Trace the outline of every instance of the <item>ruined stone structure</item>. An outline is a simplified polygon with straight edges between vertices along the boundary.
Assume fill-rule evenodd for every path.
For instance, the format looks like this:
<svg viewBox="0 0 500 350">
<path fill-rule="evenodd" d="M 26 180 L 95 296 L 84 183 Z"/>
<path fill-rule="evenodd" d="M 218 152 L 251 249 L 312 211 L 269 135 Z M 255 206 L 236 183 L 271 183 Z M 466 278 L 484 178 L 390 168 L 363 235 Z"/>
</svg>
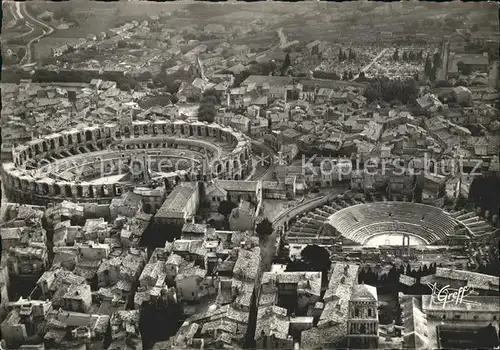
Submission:
<svg viewBox="0 0 500 350">
<path fill-rule="evenodd" d="M 128 123 L 108 124 L 64 131 L 31 141 L 12 150 L 12 162 L 2 164 L 2 169 L 7 197 L 12 201 L 42 205 L 55 201 L 70 200 L 82 202 L 108 202 L 113 198 L 121 195 L 127 186 L 123 178 L 130 170 L 127 165 L 140 154 L 142 158 L 147 155 L 151 170 L 155 172 L 153 180 L 162 185 L 169 191 L 180 181 L 206 181 L 213 178 L 236 180 L 245 179 L 251 172 L 251 143 L 248 137 L 227 127 L 199 122 L 190 123 L 182 121 L 132 121 Z M 106 182 L 97 180 L 106 176 Z"/>
</svg>

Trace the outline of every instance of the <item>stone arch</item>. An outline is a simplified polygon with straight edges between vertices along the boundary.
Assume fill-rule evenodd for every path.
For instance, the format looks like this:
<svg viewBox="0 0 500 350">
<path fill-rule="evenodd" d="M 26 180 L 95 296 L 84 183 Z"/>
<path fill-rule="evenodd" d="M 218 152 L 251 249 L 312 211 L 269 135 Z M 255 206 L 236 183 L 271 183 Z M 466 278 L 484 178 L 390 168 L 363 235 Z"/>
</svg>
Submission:
<svg viewBox="0 0 500 350">
<path fill-rule="evenodd" d="M 93 198 L 94 196 L 94 190 L 92 185 L 91 184 L 88 188 L 88 191 L 89 197 Z"/>
<path fill-rule="evenodd" d="M 77 139 L 77 143 L 82 143 L 82 137 L 81 133 L 78 132 L 76 135 Z"/>
<path fill-rule="evenodd" d="M 69 145 L 73 144 L 73 138 L 71 134 L 69 134 L 68 137 L 68 143 Z"/>
<path fill-rule="evenodd" d="M 50 148 L 53 150 L 56 148 L 55 141 L 54 137 L 53 139 L 52 137 L 50 140 Z"/>
<path fill-rule="evenodd" d="M 28 157 L 30 160 L 32 157 L 32 149 L 30 148 L 27 149 Z"/>
<path fill-rule="evenodd" d="M 46 141 L 43 141 L 42 144 L 42 149 L 44 153 L 47 152 L 48 152 L 48 145 Z"/>
<path fill-rule="evenodd" d="M 193 136 L 194 134 L 193 127 L 190 123 L 189 128 L 189 135 L 187 136 Z"/>
<path fill-rule="evenodd" d="M 41 153 L 40 145 L 39 144 L 35 144 L 35 154 L 38 155 Z"/>
<path fill-rule="evenodd" d="M 130 127 L 128 126 L 124 126 L 123 130 L 125 137 L 129 137 L 130 135 Z"/>
<path fill-rule="evenodd" d="M 59 185 L 58 184 L 54 184 L 54 195 L 57 196 L 61 194 L 61 189 Z"/>
<path fill-rule="evenodd" d="M 162 133 L 164 134 L 168 133 L 167 132 L 166 124 L 163 124 L 161 128 L 162 129 Z"/>
<path fill-rule="evenodd" d="M 79 147 L 78 150 L 82 153 L 86 153 L 86 151 L 84 147 Z"/>
<path fill-rule="evenodd" d="M 65 197 L 72 197 L 72 195 L 71 186 L 69 185 L 65 185 L 64 187 L 65 193 Z"/>
<path fill-rule="evenodd" d="M 139 132 L 139 127 L 138 125 L 134 125 L 134 136 L 138 136 L 140 135 Z"/>
<path fill-rule="evenodd" d="M 145 135 L 149 134 L 149 125 L 147 124 L 143 126 L 143 134 Z"/>
<path fill-rule="evenodd" d="M 153 124 L 152 129 L 152 133 L 155 137 L 158 133 L 158 128 L 156 124 Z"/>
<path fill-rule="evenodd" d="M 99 190 L 100 190 L 99 197 L 106 197 L 106 188 L 105 188 L 106 186 L 104 185 L 100 187 Z"/>
<path fill-rule="evenodd" d="M 83 190 L 82 186 L 78 185 L 76 187 L 76 196 L 79 197 L 83 197 Z"/>
<path fill-rule="evenodd" d="M 90 130 L 86 130 L 85 133 L 85 140 L 88 142 L 93 140 L 93 138 L 92 131 Z"/>
<path fill-rule="evenodd" d="M 64 139 L 61 135 L 58 139 L 58 141 L 59 147 L 63 147 L 64 145 Z"/>
<path fill-rule="evenodd" d="M 178 176 L 176 176 L 175 179 L 175 185 L 179 184 L 181 180 L 182 179 Z"/>
<path fill-rule="evenodd" d="M 237 157 L 236 159 L 233 160 L 233 170 L 238 169 L 240 168 Z"/>
<path fill-rule="evenodd" d="M 101 137 L 101 133 L 100 129 L 96 129 L 95 134 L 96 141 L 97 139 L 98 141 Z"/>
<path fill-rule="evenodd" d="M 49 185 L 47 183 L 43 182 L 42 181 L 41 186 L 42 194 L 44 195 L 48 195 L 49 193 Z"/>
</svg>

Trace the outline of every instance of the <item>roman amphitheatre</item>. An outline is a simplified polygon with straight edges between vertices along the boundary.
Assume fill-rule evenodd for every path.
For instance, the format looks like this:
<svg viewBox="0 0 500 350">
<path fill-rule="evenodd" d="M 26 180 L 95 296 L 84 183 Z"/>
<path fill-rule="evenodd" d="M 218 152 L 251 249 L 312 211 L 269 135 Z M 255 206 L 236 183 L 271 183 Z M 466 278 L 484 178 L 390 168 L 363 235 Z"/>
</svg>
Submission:
<svg viewBox="0 0 500 350">
<path fill-rule="evenodd" d="M 40 138 L 16 147 L 12 152 L 12 162 L 3 164 L 4 184 L 7 197 L 17 202 L 40 205 L 65 200 L 80 202 L 93 202 L 106 203 L 137 185 L 146 185 L 152 182 L 169 190 L 181 181 L 204 181 L 214 175 L 222 179 L 240 180 L 248 176 L 252 168 L 250 139 L 242 134 L 231 129 L 214 124 L 209 125 L 201 122 L 167 121 L 146 122 L 130 120 L 124 123 L 93 126 L 65 131 Z M 130 171 L 138 165 L 141 172 Z"/>
</svg>

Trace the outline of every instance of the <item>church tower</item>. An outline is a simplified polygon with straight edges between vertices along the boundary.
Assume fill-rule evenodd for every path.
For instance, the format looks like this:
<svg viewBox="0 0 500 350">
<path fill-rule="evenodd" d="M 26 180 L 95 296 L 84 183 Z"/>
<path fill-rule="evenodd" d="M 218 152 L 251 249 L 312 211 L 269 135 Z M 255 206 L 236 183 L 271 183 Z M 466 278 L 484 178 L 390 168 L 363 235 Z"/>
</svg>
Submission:
<svg viewBox="0 0 500 350">
<path fill-rule="evenodd" d="M 378 349 L 378 299 L 376 287 L 363 284 L 353 286 L 349 306 L 347 327 L 348 349 Z"/>
</svg>

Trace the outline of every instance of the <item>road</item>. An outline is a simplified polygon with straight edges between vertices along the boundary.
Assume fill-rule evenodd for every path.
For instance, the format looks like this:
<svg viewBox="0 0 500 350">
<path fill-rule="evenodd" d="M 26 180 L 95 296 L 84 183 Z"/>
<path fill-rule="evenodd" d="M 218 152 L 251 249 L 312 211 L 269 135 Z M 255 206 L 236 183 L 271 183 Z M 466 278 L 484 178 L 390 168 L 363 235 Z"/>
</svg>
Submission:
<svg viewBox="0 0 500 350">
<path fill-rule="evenodd" d="M 46 36 L 51 34 L 54 30 L 53 28 L 38 20 L 30 15 L 28 11 L 26 10 L 26 6 L 24 2 L 15 2 L 17 16 L 20 20 L 24 20 L 26 25 L 31 29 L 30 33 L 34 31 L 37 26 L 42 30 L 42 34 L 30 40 L 26 46 L 26 50 L 25 55 L 20 61 L 20 65 L 28 64 L 32 63 L 33 59 L 33 44 L 42 38 Z"/>
<path fill-rule="evenodd" d="M 381 58 L 386 52 L 389 49 L 385 48 L 387 49 L 383 49 L 371 62 L 362 69 L 361 68 L 361 72 L 365 72 L 375 64 L 377 60 Z M 355 75 L 351 81 L 353 81 L 359 77 L 359 73 Z"/>
<path fill-rule="evenodd" d="M 14 18 L 16 22 L 20 20 L 23 20 L 22 13 L 20 13 L 20 9 L 17 5 L 16 7 L 17 2 L 13 2 L 9 3 L 9 9 Z M 28 32 L 20 34 L 20 35 L 15 38 L 18 39 L 16 38 L 21 38 L 32 33 L 36 29 L 30 25 L 26 22 L 25 21 L 25 25 L 30 29 Z"/>
<path fill-rule="evenodd" d="M 283 31 L 283 28 L 280 28 L 277 30 L 280 41 L 280 47 L 284 47 L 287 43 L 287 39 Z"/>
</svg>

